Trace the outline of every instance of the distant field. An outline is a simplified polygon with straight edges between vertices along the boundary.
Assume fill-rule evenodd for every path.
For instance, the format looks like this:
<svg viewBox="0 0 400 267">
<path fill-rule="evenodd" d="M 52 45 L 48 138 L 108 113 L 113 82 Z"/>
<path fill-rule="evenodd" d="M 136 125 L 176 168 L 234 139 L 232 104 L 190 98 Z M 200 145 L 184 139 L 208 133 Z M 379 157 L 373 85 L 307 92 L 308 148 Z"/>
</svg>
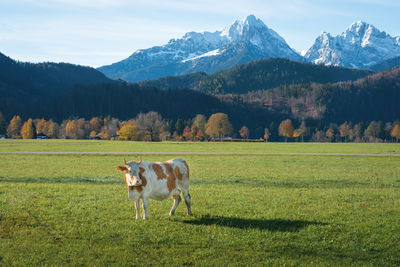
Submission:
<svg viewBox="0 0 400 267">
<path fill-rule="evenodd" d="M 400 266 L 400 159 L 396 157 L 251 155 L 250 155 L 177 155 L 141 155 L 144 161 L 157 161 L 175 157 L 185 157 L 191 169 L 191 190 L 194 217 L 186 217 L 183 202 L 173 218 L 167 216 L 173 200 L 160 201 L 150 200 L 149 221 L 135 220 L 133 203 L 129 201 L 122 175 L 113 167 L 122 163 L 123 155 L 38 155 L 0 154 L 0 265 L 174 265 L 223 266 L 227 265 L 352 266 Z M 243 144 L 229 143 L 217 144 L 201 143 L 179 144 L 58 140 L 54 141 L 30 141 L 0 140 L 0 151 L 190 151 L 293 152 L 370 153 L 377 154 L 400 153 L 399 144 Z M 133 154 L 126 159 L 136 159 Z"/>
<path fill-rule="evenodd" d="M 218 142 L 213 143 L 187 142 L 177 143 L 161 142 L 157 143 L 122 141 L 105 141 L 83 140 L 16 140 L 6 139 L 0 141 L 0 151 L 10 151 L 65 152 L 216 152 L 241 153 L 245 152 L 268 153 L 349 153 L 372 154 L 400 154 L 400 144 L 392 143 L 383 144 L 375 143 L 270 143 L 226 142 L 222 143 Z"/>
</svg>

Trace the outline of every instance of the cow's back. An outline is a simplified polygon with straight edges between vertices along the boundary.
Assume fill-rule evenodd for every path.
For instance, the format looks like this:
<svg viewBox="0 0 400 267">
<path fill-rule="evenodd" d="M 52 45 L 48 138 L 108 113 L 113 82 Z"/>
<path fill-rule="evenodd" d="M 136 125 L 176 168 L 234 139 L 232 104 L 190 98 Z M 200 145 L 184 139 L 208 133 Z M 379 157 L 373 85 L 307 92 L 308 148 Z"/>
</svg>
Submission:
<svg viewBox="0 0 400 267">
<path fill-rule="evenodd" d="M 143 166 L 145 163 L 147 171 L 144 174 L 145 177 L 149 182 L 146 190 L 151 198 L 159 199 L 163 199 L 171 196 L 176 195 L 180 192 L 188 191 L 189 187 L 189 167 L 184 159 L 172 159 L 167 161 L 150 163 L 150 162 L 143 163 Z"/>
<path fill-rule="evenodd" d="M 169 179 L 168 183 L 167 183 L 170 188 L 176 188 L 180 190 L 180 191 L 185 190 L 187 190 L 189 186 L 189 177 L 190 173 L 188 165 L 184 159 L 179 158 L 177 159 L 172 159 L 167 161 L 161 162 L 159 163 L 163 165 Z"/>
</svg>

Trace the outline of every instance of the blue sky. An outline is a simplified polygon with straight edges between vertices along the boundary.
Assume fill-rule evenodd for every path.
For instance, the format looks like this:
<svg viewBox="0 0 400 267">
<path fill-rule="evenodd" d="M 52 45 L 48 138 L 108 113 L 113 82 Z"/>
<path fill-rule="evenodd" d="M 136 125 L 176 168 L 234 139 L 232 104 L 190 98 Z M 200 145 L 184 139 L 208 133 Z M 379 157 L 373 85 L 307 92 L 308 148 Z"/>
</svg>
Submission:
<svg viewBox="0 0 400 267">
<path fill-rule="evenodd" d="M 287 41 L 290 46 L 299 51 L 309 48 L 319 34 L 323 31 L 336 35 L 342 32 L 353 22 L 362 20 L 371 24 L 393 36 L 400 36 L 400 0 L 274 0 L 224 0 L 220 1 L 212 0 L 0 0 L 0 52 L 20 61 L 41 62 L 45 61 L 66 62 L 97 67 L 115 62 L 127 57 L 136 50 L 166 43 L 172 38 L 179 38 L 187 31 L 214 31 L 231 24 L 234 20 L 243 18 L 252 13 L 262 20 L 270 28 L 274 29 Z"/>
</svg>

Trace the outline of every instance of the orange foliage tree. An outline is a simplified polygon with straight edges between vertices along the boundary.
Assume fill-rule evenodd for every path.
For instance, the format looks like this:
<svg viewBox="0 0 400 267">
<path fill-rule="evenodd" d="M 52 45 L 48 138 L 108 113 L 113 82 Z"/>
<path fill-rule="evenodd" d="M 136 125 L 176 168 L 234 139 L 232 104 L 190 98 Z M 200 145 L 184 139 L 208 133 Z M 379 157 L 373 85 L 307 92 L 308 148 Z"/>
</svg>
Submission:
<svg viewBox="0 0 400 267">
<path fill-rule="evenodd" d="M 7 129 L 7 135 L 12 138 L 21 138 L 20 134 L 22 125 L 22 121 L 20 116 L 19 115 L 15 115 L 11 120 L 9 125 Z"/>
<path fill-rule="evenodd" d="M 279 135 L 285 137 L 285 141 L 287 142 L 287 138 L 292 138 L 294 133 L 294 127 L 290 119 L 285 119 L 287 120 L 282 121 L 279 126 Z"/>
<path fill-rule="evenodd" d="M 23 139 L 34 139 L 36 136 L 36 131 L 35 126 L 31 118 L 23 124 L 21 131 L 21 135 Z"/>
</svg>

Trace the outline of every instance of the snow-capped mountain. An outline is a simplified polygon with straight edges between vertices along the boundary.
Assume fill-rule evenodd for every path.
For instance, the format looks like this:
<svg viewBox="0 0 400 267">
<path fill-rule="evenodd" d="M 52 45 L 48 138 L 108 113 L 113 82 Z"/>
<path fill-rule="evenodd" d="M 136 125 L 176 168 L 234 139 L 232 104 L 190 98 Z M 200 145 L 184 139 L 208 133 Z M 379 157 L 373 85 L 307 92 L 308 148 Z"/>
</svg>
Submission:
<svg viewBox="0 0 400 267">
<path fill-rule="evenodd" d="M 186 33 L 181 39 L 171 39 L 167 44 L 146 49 L 141 49 L 136 51 L 128 58 L 119 62 L 106 66 L 100 67 L 99 70 L 111 78 L 121 78 L 128 81 L 136 81 L 156 78 L 171 75 L 177 75 L 200 71 L 210 73 L 229 68 L 256 59 L 274 57 L 288 58 L 294 60 L 300 60 L 303 58 L 287 44 L 284 39 L 258 19 L 253 15 L 249 15 L 245 19 L 236 21 L 229 26 L 220 31 L 212 32 L 192 32 Z"/>
<path fill-rule="evenodd" d="M 359 21 L 352 24 L 341 34 L 337 36 L 332 36 L 328 33 L 324 32 L 316 39 L 312 47 L 305 52 L 304 57 L 308 61 L 319 64 L 331 65 L 358 68 L 368 68 L 373 65 L 380 62 L 400 55 L 400 37 L 393 37 L 365 22 Z"/>
</svg>

